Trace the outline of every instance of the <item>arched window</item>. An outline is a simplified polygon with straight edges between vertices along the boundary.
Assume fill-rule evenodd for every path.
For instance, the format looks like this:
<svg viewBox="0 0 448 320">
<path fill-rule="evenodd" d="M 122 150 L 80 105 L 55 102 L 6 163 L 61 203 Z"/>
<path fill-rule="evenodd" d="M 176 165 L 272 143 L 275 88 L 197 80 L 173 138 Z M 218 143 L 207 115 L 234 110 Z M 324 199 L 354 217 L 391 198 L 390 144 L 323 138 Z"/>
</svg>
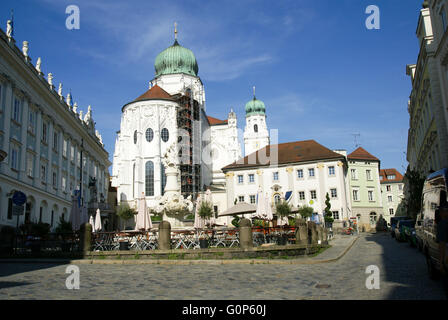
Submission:
<svg viewBox="0 0 448 320">
<path fill-rule="evenodd" d="M 257 133 L 258 131 L 258 126 L 256 123 L 254 126 L 254 132 Z"/>
<path fill-rule="evenodd" d="M 161 195 L 164 195 L 164 192 L 166 184 L 166 178 L 165 169 L 163 164 L 161 164 Z"/>
<path fill-rule="evenodd" d="M 161 132 L 161 137 L 163 141 L 163 142 L 167 142 L 169 139 L 169 133 L 168 129 L 164 128 L 163 128 Z"/>
<path fill-rule="evenodd" d="M 280 202 L 281 198 L 279 194 L 275 194 L 274 197 L 274 203 L 276 204 Z"/>
<path fill-rule="evenodd" d="M 138 143 L 137 142 L 137 131 L 134 131 L 134 144 Z"/>
<path fill-rule="evenodd" d="M 154 165 L 152 161 L 147 161 L 145 165 L 145 195 L 148 196 L 154 196 Z"/>
<path fill-rule="evenodd" d="M 371 225 L 375 225 L 377 221 L 377 216 L 376 212 L 371 212 L 370 215 L 370 223 Z"/>
<path fill-rule="evenodd" d="M 154 134 L 153 130 L 150 128 L 149 127 L 146 131 L 146 139 L 149 143 L 150 142 L 153 140 Z"/>
</svg>

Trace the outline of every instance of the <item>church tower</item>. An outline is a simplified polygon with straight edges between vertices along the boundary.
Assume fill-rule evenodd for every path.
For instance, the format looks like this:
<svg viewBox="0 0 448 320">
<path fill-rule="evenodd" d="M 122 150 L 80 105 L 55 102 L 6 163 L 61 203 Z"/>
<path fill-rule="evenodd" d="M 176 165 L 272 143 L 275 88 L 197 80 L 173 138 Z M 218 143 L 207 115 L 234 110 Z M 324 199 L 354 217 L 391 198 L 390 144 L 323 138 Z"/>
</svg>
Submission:
<svg viewBox="0 0 448 320">
<path fill-rule="evenodd" d="M 266 112 L 264 103 L 260 100 L 256 99 L 255 94 L 255 86 L 254 88 L 254 95 L 253 99 L 248 102 L 245 107 L 246 115 L 246 125 L 244 131 L 245 157 L 246 156 L 263 148 L 269 144 L 269 134 L 266 123 Z"/>
</svg>

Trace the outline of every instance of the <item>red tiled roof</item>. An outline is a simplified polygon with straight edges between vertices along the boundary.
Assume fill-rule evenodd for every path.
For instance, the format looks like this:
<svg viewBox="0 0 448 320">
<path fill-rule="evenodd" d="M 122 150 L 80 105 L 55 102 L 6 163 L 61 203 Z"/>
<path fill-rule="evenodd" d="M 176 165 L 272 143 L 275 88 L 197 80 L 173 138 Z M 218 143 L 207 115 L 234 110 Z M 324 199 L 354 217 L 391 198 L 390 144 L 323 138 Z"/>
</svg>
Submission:
<svg viewBox="0 0 448 320">
<path fill-rule="evenodd" d="M 376 161 L 380 161 L 379 159 L 372 155 L 364 149 L 361 147 L 357 148 L 357 149 L 347 156 L 348 159 L 359 160 L 365 160 Z"/>
<path fill-rule="evenodd" d="M 170 100 L 174 100 L 170 94 L 166 92 L 166 91 L 157 85 L 154 85 L 154 86 L 136 99 L 134 101 L 144 100 L 148 99 L 152 99 L 157 100 L 157 99 Z"/>
<path fill-rule="evenodd" d="M 228 123 L 228 120 L 221 120 L 213 117 L 207 116 L 207 118 L 209 122 L 209 124 L 213 126 L 213 125 L 217 125 L 226 124 Z"/>
<path fill-rule="evenodd" d="M 379 175 L 380 173 L 380 179 L 381 183 L 399 182 L 403 182 L 403 175 L 394 168 L 390 168 L 392 169 L 381 169 Z M 387 176 L 392 176 L 390 175 L 395 175 L 396 178 L 394 179 L 387 179 Z M 382 180 L 381 178 L 382 176 Z"/>
<path fill-rule="evenodd" d="M 277 164 L 282 165 L 280 164 L 296 163 L 323 160 L 337 160 L 335 159 L 345 160 L 344 156 L 327 148 L 313 140 L 308 140 L 304 141 L 300 141 L 267 146 L 221 169 L 225 171 L 232 169 L 240 169 L 249 167 L 266 166 L 271 165 L 271 161 L 276 159 L 270 159 L 271 151 L 278 150 L 278 155 Z"/>
</svg>

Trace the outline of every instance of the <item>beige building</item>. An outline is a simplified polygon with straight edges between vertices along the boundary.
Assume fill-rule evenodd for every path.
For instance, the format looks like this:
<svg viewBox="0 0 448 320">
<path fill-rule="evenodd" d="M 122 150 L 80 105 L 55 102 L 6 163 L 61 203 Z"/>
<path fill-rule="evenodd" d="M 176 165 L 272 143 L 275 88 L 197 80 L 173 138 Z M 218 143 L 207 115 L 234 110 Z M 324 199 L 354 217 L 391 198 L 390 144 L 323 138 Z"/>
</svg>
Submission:
<svg viewBox="0 0 448 320">
<path fill-rule="evenodd" d="M 425 1 L 421 10 L 416 33 L 420 44 L 420 50 L 416 64 L 406 66 L 407 74 L 411 77 L 412 89 L 408 106 L 408 110 L 410 117 L 410 127 L 408 133 L 407 158 L 411 170 L 416 170 L 426 175 L 432 170 L 436 171 L 448 166 L 448 133 L 447 126 L 448 112 L 446 107 L 448 100 L 447 91 L 448 81 L 447 77 L 448 47 L 444 48 L 445 39 L 444 35 L 447 28 L 447 22 L 446 17 L 448 4 L 444 1 Z"/>
</svg>

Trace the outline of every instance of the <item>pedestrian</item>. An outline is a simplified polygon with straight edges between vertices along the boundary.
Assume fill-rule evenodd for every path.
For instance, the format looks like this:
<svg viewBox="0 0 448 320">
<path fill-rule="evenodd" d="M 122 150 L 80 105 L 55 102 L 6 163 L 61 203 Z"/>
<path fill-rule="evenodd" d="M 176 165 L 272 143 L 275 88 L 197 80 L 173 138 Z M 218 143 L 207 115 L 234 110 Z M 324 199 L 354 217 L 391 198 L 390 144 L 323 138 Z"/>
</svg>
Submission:
<svg viewBox="0 0 448 320">
<path fill-rule="evenodd" d="M 445 289 L 448 296 L 448 252 L 447 254 L 448 248 L 447 246 L 448 242 L 448 201 L 439 206 L 439 215 L 437 223 L 437 241 L 439 244 L 439 251 L 440 271 Z"/>
</svg>

